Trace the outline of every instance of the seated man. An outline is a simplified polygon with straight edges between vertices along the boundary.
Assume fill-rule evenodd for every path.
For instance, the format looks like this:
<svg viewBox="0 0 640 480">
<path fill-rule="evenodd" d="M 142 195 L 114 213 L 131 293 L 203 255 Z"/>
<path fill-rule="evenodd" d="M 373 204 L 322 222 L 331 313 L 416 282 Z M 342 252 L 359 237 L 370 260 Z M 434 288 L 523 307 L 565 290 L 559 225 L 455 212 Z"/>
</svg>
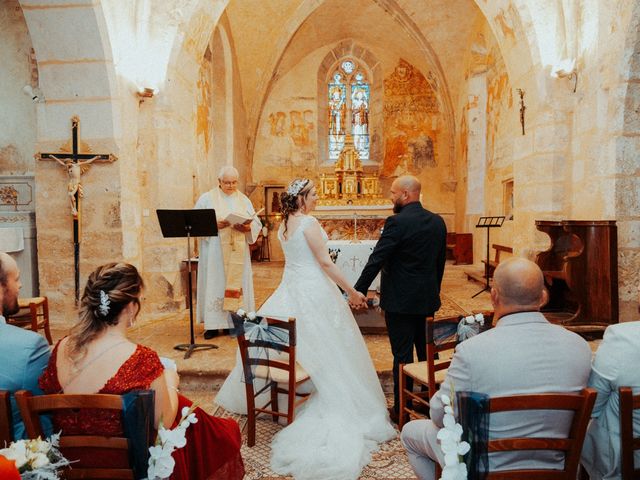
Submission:
<svg viewBox="0 0 640 480">
<path fill-rule="evenodd" d="M 603 340 L 597 351 L 589 380 L 589 386 L 597 390 L 598 394 L 592 413 L 592 420 L 586 435 L 582 455 L 582 463 L 588 472 L 591 480 L 617 479 L 621 477 L 619 398 L 618 388 L 624 386 L 632 387 L 634 395 L 640 394 L 640 371 L 637 367 L 640 363 L 640 321 L 632 321 L 609 326 L 605 332 Z M 634 414 L 634 436 L 640 431 L 640 422 Z M 640 453 L 636 453 L 636 469 L 640 464 L 638 457 Z"/>
<path fill-rule="evenodd" d="M 4 252 L 0 252 L 0 366 L 0 390 L 6 390 L 12 392 L 23 389 L 29 390 L 36 394 L 43 394 L 38 385 L 38 379 L 47 365 L 50 355 L 50 348 L 44 337 L 34 332 L 7 324 L 4 315 L 13 315 L 19 311 L 18 302 L 18 296 L 21 285 L 18 268 L 14 259 Z M 22 421 L 13 395 L 11 399 L 13 422 L 13 433 L 14 439 L 26 438 Z M 50 434 L 50 422 L 43 418 L 43 426 L 46 434 Z"/>
<path fill-rule="evenodd" d="M 437 393 L 432 397 L 430 407 L 430 420 L 410 421 L 402 430 L 401 439 L 413 468 L 419 479 L 435 479 L 435 461 L 444 464 L 444 456 L 436 438 L 438 431 L 443 425 L 444 408 L 440 396 L 451 391 L 472 391 L 485 393 L 492 397 L 530 393 L 579 391 L 586 385 L 590 372 L 591 351 L 586 341 L 576 334 L 548 322 L 538 309 L 547 302 L 548 294 L 544 286 L 543 274 L 536 264 L 526 259 L 514 257 L 499 264 L 495 271 L 491 299 L 498 322 L 494 328 L 458 345 L 445 379 Z M 492 416 L 489 429 L 489 438 L 520 436 L 552 436 L 555 431 L 559 437 L 568 432 L 571 418 L 563 412 L 550 412 L 536 411 L 525 416 L 520 412 L 507 412 Z M 489 470 L 506 470 L 525 467 L 562 468 L 562 453 L 534 452 L 510 452 L 489 455 Z"/>
</svg>

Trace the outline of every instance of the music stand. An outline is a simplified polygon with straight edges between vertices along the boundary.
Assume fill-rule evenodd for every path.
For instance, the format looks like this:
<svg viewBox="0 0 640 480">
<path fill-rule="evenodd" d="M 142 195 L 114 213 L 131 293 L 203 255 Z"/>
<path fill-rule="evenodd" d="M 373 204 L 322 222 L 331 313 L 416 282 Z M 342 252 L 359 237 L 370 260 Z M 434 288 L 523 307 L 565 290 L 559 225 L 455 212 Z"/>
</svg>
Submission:
<svg viewBox="0 0 640 480">
<path fill-rule="evenodd" d="M 190 243 L 191 237 L 210 236 L 217 236 L 217 224 L 215 210 L 211 209 L 187 209 L 185 210 L 156 210 L 162 233 L 165 238 L 183 237 L 187 237 L 188 267 L 188 286 L 190 329 L 190 344 L 177 344 L 174 349 L 186 352 L 184 358 L 188 360 L 194 350 L 200 350 L 218 348 L 215 344 L 196 344 L 194 336 L 193 303 L 192 305 L 192 281 L 191 250 Z"/>
<path fill-rule="evenodd" d="M 489 263 L 490 251 L 490 232 L 491 228 L 500 228 L 505 220 L 505 216 L 488 216 L 484 217 L 480 217 L 475 227 L 478 228 L 486 228 L 487 234 L 486 260 L 485 261 L 485 276 L 486 282 L 485 286 L 470 298 L 474 298 L 481 293 L 485 291 L 490 291 L 490 284 L 489 273 L 490 267 Z"/>
</svg>

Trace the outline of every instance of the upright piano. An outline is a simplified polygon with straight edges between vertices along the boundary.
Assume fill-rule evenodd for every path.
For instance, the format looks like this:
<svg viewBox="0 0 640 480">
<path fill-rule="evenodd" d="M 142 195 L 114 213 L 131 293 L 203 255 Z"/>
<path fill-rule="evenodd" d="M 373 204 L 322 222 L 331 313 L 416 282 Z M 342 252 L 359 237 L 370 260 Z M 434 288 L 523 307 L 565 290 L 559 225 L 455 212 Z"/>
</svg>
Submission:
<svg viewBox="0 0 640 480">
<path fill-rule="evenodd" d="M 538 253 L 536 262 L 543 271 L 550 296 L 548 304 L 543 308 L 543 312 L 550 321 L 561 324 L 574 331 L 590 337 L 600 337 L 607 326 L 618 321 L 617 227 L 615 221 L 582 221 L 572 220 L 550 221 L 537 220 L 535 225 L 537 229 L 547 234 L 551 240 L 551 245 L 548 250 Z"/>
</svg>

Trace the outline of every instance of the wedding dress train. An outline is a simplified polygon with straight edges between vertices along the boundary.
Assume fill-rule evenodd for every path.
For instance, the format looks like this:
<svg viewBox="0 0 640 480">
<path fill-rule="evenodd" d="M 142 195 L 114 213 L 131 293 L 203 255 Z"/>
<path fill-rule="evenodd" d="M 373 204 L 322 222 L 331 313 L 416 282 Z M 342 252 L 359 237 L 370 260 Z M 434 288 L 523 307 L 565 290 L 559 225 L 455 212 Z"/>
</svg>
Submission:
<svg viewBox="0 0 640 480">
<path fill-rule="evenodd" d="M 306 215 L 295 231 L 289 233 L 289 239 L 285 241 L 280 230 L 279 235 L 285 256 L 285 268 L 280 285 L 259 311 L 259 315 L 286 318 L 293 315 L 297 320 L 297 360 L 311 376 L 314 388 L 312 398 L 300 407 L 293 422 L 273 437 L 271 467 L 278 474 L 293 476 L 297 479 L 349 480 L 356 479 L 378 444 L 394 437 L 397 433 L 388 420 L 386 401 L 367 348 L 349 307 L 336 285 L 324 273 L 309 247 L 302 232 L 317 219 Z M 238 362 L 218 393 L 216 402 L 228 410 L 246 414 L 246 400 L 240 364 Z"/>
</svg>

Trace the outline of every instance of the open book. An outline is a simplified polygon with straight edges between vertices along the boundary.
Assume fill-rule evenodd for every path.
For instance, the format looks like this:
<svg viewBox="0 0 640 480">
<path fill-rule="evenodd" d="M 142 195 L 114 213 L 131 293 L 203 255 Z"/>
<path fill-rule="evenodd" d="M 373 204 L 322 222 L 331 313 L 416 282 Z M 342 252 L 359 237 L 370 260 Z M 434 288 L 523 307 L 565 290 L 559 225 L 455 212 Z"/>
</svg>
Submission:
<svg viewBox="0 0 640 480">
<path fill-rule="evenodd" d="M 228 222 L 232 225 L 239 224 L 243 224 L 248 221 L 252 220 L 263 212 L 265 208 L 261 208 L 260 210 L 251 215 L 243 214 L 235 212 L 230 213 L 224 220 Z"/>
</svg>

